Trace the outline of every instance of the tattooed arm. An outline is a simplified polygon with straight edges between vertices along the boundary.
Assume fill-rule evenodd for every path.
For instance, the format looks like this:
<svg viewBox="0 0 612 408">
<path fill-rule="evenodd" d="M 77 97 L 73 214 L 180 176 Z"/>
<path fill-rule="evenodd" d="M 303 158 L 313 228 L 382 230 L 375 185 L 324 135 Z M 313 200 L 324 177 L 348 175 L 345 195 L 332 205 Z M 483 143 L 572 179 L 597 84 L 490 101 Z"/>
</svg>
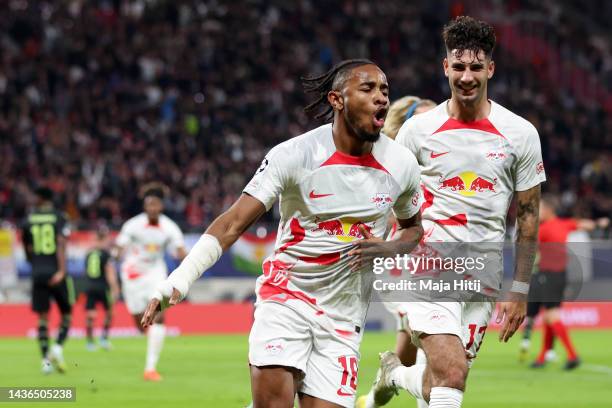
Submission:
<svg viewBox="0 0 612 408">
<path fill-rule="evenodd" d="M 536 254 L 539 218 L 540 184 L 528 190 L 517 192 L 517 229 L 515 249 L 516 257 L 514 276 L 514 281 L 529 284 Z M 498 324 L 505 320 L 500 333 L 500 340 L 507 342 L 522 323 L 526 314 L 527 295 L 510 291 L 508 301 L 501 302 L 497 318 Z"/>
<path fill-rule="evenodd" d="M 526 191 L 517 192 L 517 202 L 518 206 L 517 213 L 517 229 L 515 249 L 516 249 L 516 258 L 514 276 L 514 281 L 524 282 L 529 284 L 532 272 L 537 249 L 539 218 L 540 184 Z"/>
</svg>

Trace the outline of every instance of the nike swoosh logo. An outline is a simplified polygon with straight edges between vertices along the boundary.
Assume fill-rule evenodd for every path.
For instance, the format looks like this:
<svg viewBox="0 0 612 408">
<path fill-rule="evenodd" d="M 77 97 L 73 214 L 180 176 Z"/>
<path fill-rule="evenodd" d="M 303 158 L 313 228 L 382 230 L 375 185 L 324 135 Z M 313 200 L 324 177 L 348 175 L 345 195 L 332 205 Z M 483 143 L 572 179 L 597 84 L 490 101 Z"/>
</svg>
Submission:
<svg viewBox="0 0 612 408">
<path fill-rule="evenodd" d="M 337 390 L 337 395 L 340 396 L 353 396 L 356 394 L 354 393 L 347 393 L 343 391 L 340 389 Z"/>
<path fill-rule="evenodd" d="M 316 194 L 315 195 L 314 190 L 312 190 L 309 195 L 310 198 L 313 199 L 321 198 L 329 196 L 331 196 L 334 194 Z"/>
<path fill-rule="evenodd" d="M 450 153 L 450 151 L 446 151 L 448 152 L 437 153 L 437 154 L 433 152 L 431 152 L 430 157 L 433 159 L 439 157 L 448 153 Z"/>
</svg>

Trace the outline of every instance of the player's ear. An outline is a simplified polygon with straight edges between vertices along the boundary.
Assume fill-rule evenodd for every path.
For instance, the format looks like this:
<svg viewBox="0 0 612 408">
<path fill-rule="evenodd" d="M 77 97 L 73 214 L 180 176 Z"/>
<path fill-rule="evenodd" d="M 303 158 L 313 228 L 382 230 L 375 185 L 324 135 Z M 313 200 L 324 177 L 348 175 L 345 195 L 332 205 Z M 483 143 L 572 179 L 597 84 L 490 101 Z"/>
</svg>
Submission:
<svg viewBox="0 0 612 408">
<path fill-rule="evenodd" d="M 340 91 L 334 90 L 333 90 L 328 93 L 327 97 L 328 101 L 334 110 L 338 110 L 339 111 L 343 109 L 344 105 L 344 101 Z"/>
<path fill-rule="evenodd" d="M 443 60 L 443 66 L 445 77 L 447 77 L 448 79 L 449 73 L 448 75 L 449 64 L 448 59 L 446 56 Z"/>
<path fill-rule="evenodd" d="M 489 64 L 488 65 L 488 70 L 487 75 L 488 79 L 491 79 L 494 73 L 495 68 L 495 64 L 493 60 L 490 60 Z"/>
</svg>

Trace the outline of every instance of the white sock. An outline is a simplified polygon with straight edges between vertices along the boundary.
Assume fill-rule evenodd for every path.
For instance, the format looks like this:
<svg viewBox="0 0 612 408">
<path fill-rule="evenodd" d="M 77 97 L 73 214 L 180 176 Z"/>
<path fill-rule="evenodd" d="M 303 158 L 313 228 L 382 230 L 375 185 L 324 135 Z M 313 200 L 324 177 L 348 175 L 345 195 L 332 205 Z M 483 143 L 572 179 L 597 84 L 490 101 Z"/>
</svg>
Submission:
<svg viewBox="0 0 612 408">
<path fill-rule="evenodd" d="M 391 372 L 390 376 L 395 385 L 407 391 L 417 399 L 423 399 L 422 391 L 423 375 L 426 368 L 426 364 L 418 364 L 410 367 L 400 366 L 396 368 Z"/>
<path fill-rule="evenodd" d="M 372 390 L 369 390 L 371 391 L 367 394 L 366 399 L 365 407 L 368 408 L 376 408 L 377 406 L 375 403 L 374 398 L 374 394 Z"/>
<path fill-rule="evenodd" d="M 165 325 L 161 324 L 153 324 L 148 331 L 147 347 L 147 351 L 145 371 L 155 370 L 162 349 L 166 331 Z"/>
<path fill-rule="evenodd" d="M 463 396 L 463 392 L 457 389 L 446 387 L 432 387 L 431 390 L 430 397 L 429 408 L 460 408 L 462 402 Z"/>
</svg>

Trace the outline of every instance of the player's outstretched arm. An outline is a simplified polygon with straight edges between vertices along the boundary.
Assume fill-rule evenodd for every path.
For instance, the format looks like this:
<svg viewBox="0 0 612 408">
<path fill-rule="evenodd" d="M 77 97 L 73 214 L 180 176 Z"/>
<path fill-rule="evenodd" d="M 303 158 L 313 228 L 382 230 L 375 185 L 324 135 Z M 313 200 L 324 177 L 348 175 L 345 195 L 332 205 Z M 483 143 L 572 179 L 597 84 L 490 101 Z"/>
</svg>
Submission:
<svg viewBox="0 0 612 408">
<path fill-rule="evenodd" d="M 537 249 L 539 218 L 540 184 L 530 189 L 517 192 L 517 233 L 515 246 L 516 252 L 516 258 L 513 284 L 507 300 L 500 303 L 497 318 L 498 323 L 504 321 L 499 337 L 500 341 L 507 342 L 521 325 L 526 314 L 527 295 Z"/>
<path fill-rule="evenodd" d="M 610 225 L 610 218 L 605 217 L 594 220 L 592 219 L 581 219 L 577 220 L 577 228 L 578 230 L 590 232 L 598 228 L 605 229 Z"/>
<path fill-rule="evenodd" d="M 161 282 L 146 309 L 141 324 L 146 327 L 152 323 L 155 316 L 161 309 L 162 302 L 172 306 L 177 303 L 184 297 L 195 280 L 200 277 L 202 273 L 216 263 L 223 251 L 231 247 L 246 230 L 267 211 L 263 203 L 247 194 L 243 193 L 231 208 L 215 219 L 177 268 L 169 275 L 167 279 Z"/>
</svg>

